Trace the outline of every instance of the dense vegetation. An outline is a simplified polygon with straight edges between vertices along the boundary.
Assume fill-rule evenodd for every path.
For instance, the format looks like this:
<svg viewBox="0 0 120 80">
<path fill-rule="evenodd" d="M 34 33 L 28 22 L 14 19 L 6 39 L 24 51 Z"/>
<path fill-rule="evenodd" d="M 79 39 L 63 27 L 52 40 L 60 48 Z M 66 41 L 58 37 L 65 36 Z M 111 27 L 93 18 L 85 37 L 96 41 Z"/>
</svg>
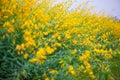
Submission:
<svg viewBox="0 0 120 80">
<path fill-rule="evenodd" d="M 115 20 L 111 17 L 105 16 L 101 14 L 95 13 L 90 13 L 91 7 L 83 6 L 87 3 L 80 4 L 80 6 L 72 10 L 71 9 L 72 1 L 62 2 L 64 3 L 53 4 L 57 2 L 50 0 L 41 0 L 36 2 L 35 0 L 0 0 L 0 80 L 120 80 L 120 26 L 120 22 Z"/>
</svg>

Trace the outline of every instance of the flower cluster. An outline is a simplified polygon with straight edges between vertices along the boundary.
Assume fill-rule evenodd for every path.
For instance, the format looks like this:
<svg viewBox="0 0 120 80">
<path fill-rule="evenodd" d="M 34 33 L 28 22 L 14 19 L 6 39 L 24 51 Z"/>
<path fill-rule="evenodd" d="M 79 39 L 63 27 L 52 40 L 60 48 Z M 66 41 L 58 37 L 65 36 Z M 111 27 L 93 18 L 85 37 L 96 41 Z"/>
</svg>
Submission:
<svg viewBox="0 0 120 80">
<path fill-rule="evenodd" d="M 1 24 L 0 31 L 0 40 L 4 40 L 8 39 L 13 51 L 19 55 L 16 57 L 22 57 L 23 60 L 28 62 L 26 64 L 34 65 L 34 66 L 38 65 L 40 69 L 41 70 L 31 77 L 36 80 L 36 79 L 41 80 L 94 80 L 105 79 L 106 76 L 100 75 L 103 73 L 107 75 L 108 80 L 111 80 L 111 78 L 114 80 L 115 76 L 113 76 L 112 69 L 112 65 L 120 66 L 112 62 L 112 59 L 114 62 L 114 57 L 120 54 L 120 22 L 115 20 L 111 17 L 107 17 L 101 14 L 102 15 L 98 15 L 95 13 L 91 14 L 88 7 L 84 7 L 80 6 L 72 11 L 69 10 L 71 5 L 72 6 L 71 2 L 52 4 L 56 2 L 52 0 L 42 0 L 38 1 L 34 0 L 4 0 L 0 2 L 0 26 Z M 29 78 L 30 74 L 27 74 L 27 70 L 23 70 L 26 74 L 27 75 L 23 78 Z"/>
</svg>

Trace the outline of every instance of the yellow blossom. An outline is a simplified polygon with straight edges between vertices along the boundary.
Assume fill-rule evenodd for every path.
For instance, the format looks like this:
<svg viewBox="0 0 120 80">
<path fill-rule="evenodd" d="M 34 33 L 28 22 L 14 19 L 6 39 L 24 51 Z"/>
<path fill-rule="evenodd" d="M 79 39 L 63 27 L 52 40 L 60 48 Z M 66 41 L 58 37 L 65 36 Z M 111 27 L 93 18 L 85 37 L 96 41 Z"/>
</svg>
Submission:
<svg viewBox="0 0 120 80">
<path fill-rule="evenodd" d="M 73 39 L 75 40 L 72 40 L 72 44 L 77 44 L 77 40 Z"/>
<path fill-rule="evenodd" d="M 25 50 L 25 45 L 23 44 L 19 45 L 17 45 L 16 48 L 16 50 Z"/>
<path fill-rule="evenodd" d="M 46 52 L 44 48 L 41 48 L 37 51 L 36 56 L 37 58 L 41 60 L 46 59 Z"/>
<path fill-rule="evenodd" d="M 27 59 L 29 55 L 27 54 L 29 53 L 25 53 L 24 56 L 25 59 Z"/>
<path fill-rule="evenodd" d="M 9 28 L 8 31 L 10 33 L 14 32 L 14 26 L 13 26 Z"/>
<path fill-rule="evenodd" d="M 58 72 L 57 70 L 50 70 L 50 74 L 51 72 L 52 74 Z"/>
<path fill-rule="evenodd" d="M 86 52 L 81 55 L 83 56 L 79 56 L 79 60 L 88 60 L 90 57 L 90 51 L 84 51 Z"/>
<path fill-rule="evenodd" d="M 46 35 L 50 34 L 48 32 L 44 32 L 44 35 L 48 36 Z"/>
<path fill-rule="evenodd" d="M 69 68 L 68 72 L 72 74 L 73 75 L 75 75 L 76 74 L 72 65 L 70 65 Z"/>
<path fill-rule="evenodd" d="M 70 37 L 71 39 L 71 35 L 67 33 L 65 34 L 65 38 L 69 39 Z"/>
<path fill-rule="evenodd" d="M 38 62 L 40 60 L 37 58 L 33 58 L 28 60 L 30 61 L 28 62 Z"/>
<path fill-rule="evenodd" d="M 16 48 L 16 50 L 20 50 L 21 46 L 20 48 L 20 45 L 17 45 Z"/>
<path fill-rule="evenodd" d="M 57 39 L 60 40 L 61 40 L 61 36 L 57 36 Z"/>
<path fill-rule="evenodd" d="M 52 54 L 54 51 L 54 49 L 49 46 L 46 47 L 46 51 L 48 54 Z"/>
<path fill-rule="evenodd" d="M 47 76 L 45 79 L 46 80 L 50 80 Z"/>
<path fill-rule="evenodd" d="M 63 45 L 61 43 L 57 43 L 56 46 L 61 47 Z"/>
<path fill-rule="evenodd" d="M 73 49 L 75 50 L 72 50 L 71 54 L 73 54 L 77 53 L 77 49 Z"/>
</svg>

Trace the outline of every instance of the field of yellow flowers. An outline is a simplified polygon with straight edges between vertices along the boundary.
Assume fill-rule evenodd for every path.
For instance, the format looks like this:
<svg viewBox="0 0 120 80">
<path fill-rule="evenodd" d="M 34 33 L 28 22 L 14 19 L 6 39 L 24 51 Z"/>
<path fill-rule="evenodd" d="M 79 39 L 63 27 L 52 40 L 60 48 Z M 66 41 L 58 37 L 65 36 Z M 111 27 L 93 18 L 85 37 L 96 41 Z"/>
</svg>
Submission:
<svg viewBox="0 0 120 80">
<path fill-rule="evenodd" d="M 87 3 L 80 4 L 77 8 L 70 10 L 72 4 L 72 0 L 69 0 L 65 2 L 56 4 L 54 0 L 38 0 L 40 1 L 32 0 L 0 0 L 0 80 L 120 80 L 120 21 L 116 20 L 112 17 L 101 14 L 95 13 L 91 13 L 91 7 L 83 6 Z"/>
</svg>

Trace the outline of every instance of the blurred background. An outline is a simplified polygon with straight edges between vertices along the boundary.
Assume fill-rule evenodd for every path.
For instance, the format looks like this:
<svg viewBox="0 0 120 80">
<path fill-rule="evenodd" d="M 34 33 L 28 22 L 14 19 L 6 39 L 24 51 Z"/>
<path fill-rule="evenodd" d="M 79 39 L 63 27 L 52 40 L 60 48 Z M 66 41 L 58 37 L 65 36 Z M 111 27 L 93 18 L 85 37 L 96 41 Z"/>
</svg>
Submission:
<svg viewBox="0 0 120 80">
<path fill-rule="evenodd" d="M 95 8 L 91 11 L 94 12 L 105 12 L 107 16 L 108 15 L 111 15 L 115 17 L 116 19 L 120 19 L 120 0 L 75 0 L 73 3 L 73 7 L 74 9 L 77 5 L 78 7 L 78 4 L 83 2 L 88 1 L 89 3 L 88 7 L 89 6 L 95 6 Z M 59 0 L 59 2 L 62 2 L 67 0 Z"/>
</svg>

